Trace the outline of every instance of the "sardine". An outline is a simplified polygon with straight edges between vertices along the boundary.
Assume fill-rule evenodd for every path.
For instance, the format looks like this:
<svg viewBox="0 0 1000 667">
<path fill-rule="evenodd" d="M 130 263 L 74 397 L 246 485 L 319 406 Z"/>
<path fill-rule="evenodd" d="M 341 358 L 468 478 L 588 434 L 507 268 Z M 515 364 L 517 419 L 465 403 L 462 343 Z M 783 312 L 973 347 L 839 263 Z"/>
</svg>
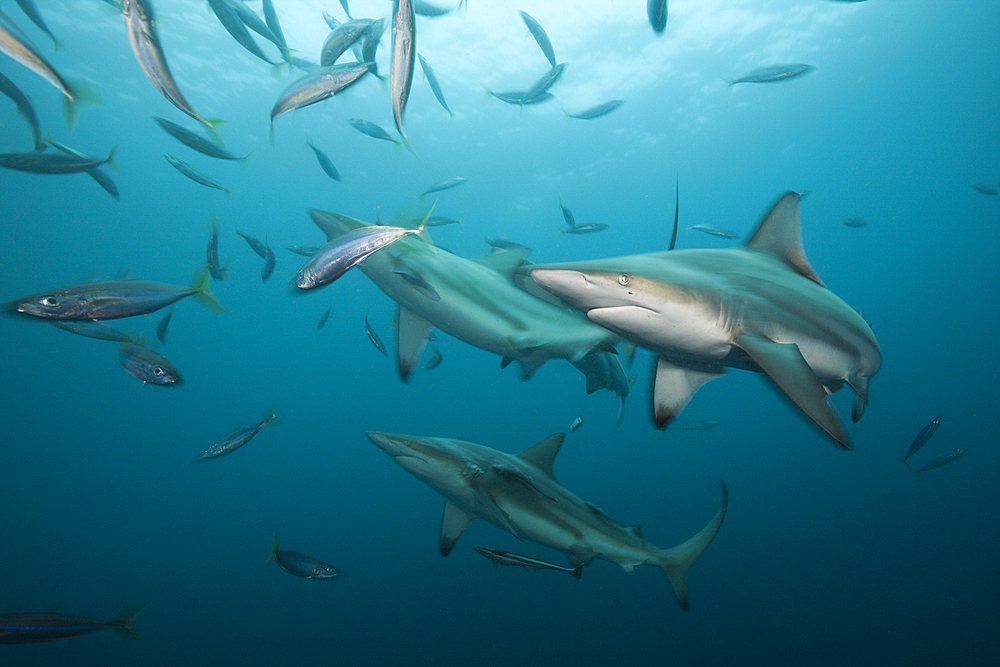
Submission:
<svg viewBox="0 0 1000 667">
<path fill-rule="evenodd" d="M 175 157 L 168 154 L 163 154 L 167 161 L 181 173 L 193 181 L 205 186 L 223 191 L 227 198 L 236 190 L 230 188 L 226 188 L 209 176 L 185 162 Z"/>
<path fill-rule="evenodd" d="M 276 416 L 273 408 L 270 408 L 261 420 L 238 429 L 217 442 L 197 456 L 193 461 L 200 462 L 228 455 L 244 445 L 252 439 L 267 425 L 281 422 L 274 422 Z"/>
</svg>

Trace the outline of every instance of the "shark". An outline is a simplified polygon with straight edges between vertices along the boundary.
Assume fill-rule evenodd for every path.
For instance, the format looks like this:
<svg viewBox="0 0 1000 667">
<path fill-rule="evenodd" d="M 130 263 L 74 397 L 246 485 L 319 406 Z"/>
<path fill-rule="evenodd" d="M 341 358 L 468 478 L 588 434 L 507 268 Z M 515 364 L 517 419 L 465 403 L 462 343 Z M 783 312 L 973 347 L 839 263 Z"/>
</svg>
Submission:
<svg viewBox="0 0 1000 667">
<path fill-rule="evenodd" d="M 521 539 L 563 552 L 574 568 L 601 559 L 617 563 L 630 575 L 640 565 L 658 566 L 664 572 L 681 607 L 689 609 L 685 578 L 688 571 L 709 546 L 723 523 L 728 505 L 728 491 L 723 481 L 721 503 L 713 518 L 697 534 L 676 546 L 664 550 L 645 541 L 641 526 L 627 527 L 612 520 L 594 505 L 579 498 L 556 481 L 553 471 L 553 462 L 564 441 L 565 433 L 555 433 L 517 454 L 509 454 L 482 445 L 446 438 L 367 432 L 371 441 L 405 470 L 445 497 L 439 544 L 441 554 L 446 557 L 468 525 L 479 517 Z"/>
<path fill-rule="evenodd" d="M 521 379 L 526 380 L 549 359 L 565 358 L 585 375 L 587 393 L 606 388 L 617 393 L 621 408 L 629 390 L 629 382 L 613 347 L 620 337 L 539 289 L 549 300 L 539 298 L 519 288 L 514 281 L 517 270 L 525 261 L 526 249 L 510 250 L 473 259 L 460 257 L 434 245 L 425 233 L 420 236 L 408 236 L 366 258 L 358 267 L 388 296 L 398 303 L 397 369 L 402 380 L 407 383 L 425 348 L 431 329 L 435 327 L 473 346 L 500 355 L 502 368 L 515 361 L 521 365 Z M 308 214 L 330 240 L 355 229 L 368 226 L 366 222 L 340 214 L 313 209 Z"/>
<path fill-rule="evenodd" d="M 828 397 L 846 384 L 855 392 L 851 417 L 856 424 L 868 403 L 868 383 L 881 367 L 881 349 L 867 321 L 824 285 L 806 258 L 801 241 L 800 193 L 788 192 L 779 197 L 741 248 L 675 250 L 587 261 L 527 266 L 534 283 L 585 313 L 590 320 L 657 354 L 652 386 L 651 413 L 655 425 L 662 430 L 677 416 L 701 386 L 732 368 L 765 373 L 786 396 L 841 449 L 854 449 L 848 431 Z"/>
</svg>

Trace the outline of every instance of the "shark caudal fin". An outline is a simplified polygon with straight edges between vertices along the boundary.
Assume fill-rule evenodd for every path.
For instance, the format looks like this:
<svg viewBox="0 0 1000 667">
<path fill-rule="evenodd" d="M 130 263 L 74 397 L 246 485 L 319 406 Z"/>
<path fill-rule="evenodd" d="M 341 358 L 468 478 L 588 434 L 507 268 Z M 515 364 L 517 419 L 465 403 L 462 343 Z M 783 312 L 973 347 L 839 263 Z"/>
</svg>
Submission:
<svg viewBox="0 0 1000 667">
<path fill-rule="evenodd" d="M 722 499 L 718 511 L 710 522 L 697 534 L 681 544 L 661 551 L 659 561 L 655 563 L 661 567 L 668 579 L 680 606 L 685 610 L 689 609 L 687 597 L 685 577 L 691 567 L 705 551 L 711 543 L 722 524 L 726 514 L 728 503 L 728 490 L 725 482 L 721 480 L 722 492 Z"/>
</svg>

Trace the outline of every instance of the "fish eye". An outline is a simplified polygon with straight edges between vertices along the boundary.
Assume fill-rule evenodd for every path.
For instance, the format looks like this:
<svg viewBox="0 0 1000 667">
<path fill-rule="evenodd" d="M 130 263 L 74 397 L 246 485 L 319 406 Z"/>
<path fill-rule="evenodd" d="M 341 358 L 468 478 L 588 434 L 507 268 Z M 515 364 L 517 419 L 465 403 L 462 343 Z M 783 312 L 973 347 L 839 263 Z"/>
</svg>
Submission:
<svg viewBox="0 0 1000 667">
<path fill-rule="evenodd" d="M 163 368 L 159 367 L 153 367 L 152 370 L 152 374 L 158 377 L 161 376 L 165 375 L 165 372 Z"/>
<path fill-rule="evenodd" d="M 59 299 L 54 296 L 45 296 L 41 301 L 44 306 L 51 307 L 57 307 L 59 304 Z"/>
<path fill-rule="evenodd" d="M 621 273 L 618 279 L 619 283 L 623 286 L 625 286 L 629 284 L 631 278 L 629 274 L 625 273 Z"/>
</svg>

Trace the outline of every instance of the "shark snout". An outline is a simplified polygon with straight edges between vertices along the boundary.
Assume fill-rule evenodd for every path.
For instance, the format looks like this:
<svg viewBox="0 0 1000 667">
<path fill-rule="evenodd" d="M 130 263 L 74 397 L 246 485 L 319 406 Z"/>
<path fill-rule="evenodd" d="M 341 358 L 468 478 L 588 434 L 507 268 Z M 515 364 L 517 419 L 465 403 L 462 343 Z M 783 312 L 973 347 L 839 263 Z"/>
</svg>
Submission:
<svg viewBox="0 0 1000 667">
<path fill-rule="evenodd" d="M 536 268 L 531 270 L 531 276 L 535 283 L 559 297 L 572 302 L 571 297 L 585 290 L 589 282 L 586 275 L 578 271 L 565 269 L 556 269 Z"/>
<path fill-rule="evenodd" d="M 383 451 L 391 456 L 412 455 L 412 448 L 408 445 L 409 439 L 405 436 L 398 435 L 380 432 L 368 431 L 367 435 L 372 442 Z"/>
</svg>

